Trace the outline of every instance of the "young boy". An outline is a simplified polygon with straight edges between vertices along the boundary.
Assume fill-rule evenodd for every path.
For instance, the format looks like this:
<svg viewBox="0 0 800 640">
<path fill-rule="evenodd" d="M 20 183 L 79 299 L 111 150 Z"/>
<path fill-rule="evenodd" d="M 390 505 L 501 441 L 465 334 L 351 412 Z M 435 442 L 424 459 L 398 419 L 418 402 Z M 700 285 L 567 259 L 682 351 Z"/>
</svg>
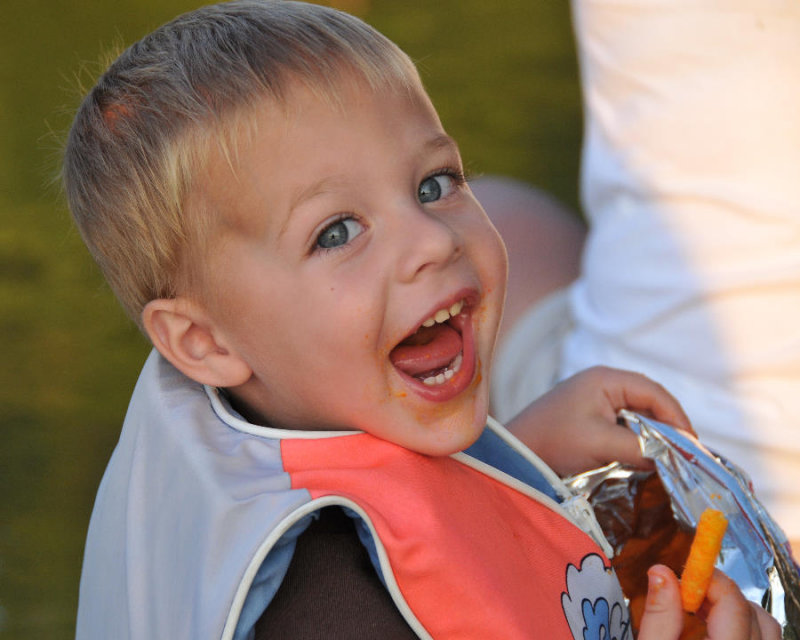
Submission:
<svg viewBox="0 0 800 640">
<path fill-rule="evenodd" d="M 346 14 L 304 3 L 243 1 L 211 6 L 178 18 L 131 47 L 106 71 L 79 110 L 68 141 L 64 174 L 70 205 L 84 238 L 121 302 L 155 345 L 132 397 L 123 431 L 99 491 L 87 541 L 78 618 L 78 638 L 251 638 L 256 637 L 587 638 L 632 637 L 627 609 L 589 508 L 564 490 L 556 475 L 508 432 L 487 418 L 489 372 L 505 289 L 506 257 L 499 238 L 466 184 L 456 144 L 444 131 L 409 58 L 374 30 Z M 613 423 L 622 405 L 689 427 L 677 403 L 656 384 L 633 374 L 597 368 L 565 382 L 526 411 L 512 427 L 562 470 L 591 467 L 615 457 L 641 463 L 633 437 Z M 750 608 L 729 580 L 718 575 L 709 593 L 709 632 L 713 638 L 750 638 L 750 623 L 770 624 Z M 656 566 L 640 638 L 678 638 L 681 621 L 674 574 Z M 370 570 L 361 572 L 357 555 L 343 559 L 325 545 L 295 561 L 333 510 L 335 531 L 351 531 L 363 544 Z M 313 591 L 330 569 L 345 576 L 332 593 Z"/>
</svg>

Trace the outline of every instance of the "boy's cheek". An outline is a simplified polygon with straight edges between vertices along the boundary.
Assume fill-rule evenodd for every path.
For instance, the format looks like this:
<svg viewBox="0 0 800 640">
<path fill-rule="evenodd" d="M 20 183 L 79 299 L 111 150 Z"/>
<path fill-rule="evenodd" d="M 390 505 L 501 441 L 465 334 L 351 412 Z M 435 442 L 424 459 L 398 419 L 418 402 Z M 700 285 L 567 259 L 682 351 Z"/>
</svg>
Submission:
<svg viewBox="0 0 800 640">
<path fill-rule="evenodd" d="M 505 297 L 505 290 L 508 277 L 508 257 L 505 245 L 496 230 L 492 227 L 491 234 L 488 234 L 483 245 L 486 251 L 489 255 L 485 257 L 489 265 L 489 293 L 496 293 L 501 305 Z"/>
</svg>

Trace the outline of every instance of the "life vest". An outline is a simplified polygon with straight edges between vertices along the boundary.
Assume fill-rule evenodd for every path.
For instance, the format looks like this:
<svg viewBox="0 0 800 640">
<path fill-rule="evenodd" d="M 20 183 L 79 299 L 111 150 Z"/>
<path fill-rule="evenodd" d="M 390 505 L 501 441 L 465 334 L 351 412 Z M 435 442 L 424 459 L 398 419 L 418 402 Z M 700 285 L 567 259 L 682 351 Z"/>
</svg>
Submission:
<svg viewBox="0 0 800 640">
<path fill-rule="evenodd" d="M 120 437 L 101 484 L 90 524 L 81 582 L 77 638 L 151 639 L 156 638 L 246 638 L 277 590 L 287 570 L 296 541 L 316 511 L 328 505 L 342 505 L 353 518 L 381 578 L 402 615 L 420 638 L 581 638 L 631 638 L 628 614 L 619 584 L 603 550 L 608 548 L 586 502 L 568 493 L 553 472 L 493 420 L 470 450 L 447 457 L 426 457 L 365 433 L 285 431 L 253 425 L 236 416 L 218 392 L 190 381 L 154 352 L 149 358 L 137 383 Z"/>
</svg>

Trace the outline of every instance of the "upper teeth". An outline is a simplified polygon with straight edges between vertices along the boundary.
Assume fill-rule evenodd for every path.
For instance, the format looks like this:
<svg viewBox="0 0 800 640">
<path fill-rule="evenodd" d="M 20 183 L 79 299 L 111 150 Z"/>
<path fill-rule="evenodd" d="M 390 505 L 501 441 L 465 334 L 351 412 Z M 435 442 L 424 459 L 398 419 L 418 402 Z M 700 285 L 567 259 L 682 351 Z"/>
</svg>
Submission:
<svg viewBox="0 0 800 640">
<path fill-rule="evenodd" d="M 443 323 L 460 313 L 464 304 L 463 299 L 453 304 L 451 307 L 438 310 L 433 316 L 425 320 L 421 325 L 425 327 L 430 327 L 438 323 Z"/>
</svg>

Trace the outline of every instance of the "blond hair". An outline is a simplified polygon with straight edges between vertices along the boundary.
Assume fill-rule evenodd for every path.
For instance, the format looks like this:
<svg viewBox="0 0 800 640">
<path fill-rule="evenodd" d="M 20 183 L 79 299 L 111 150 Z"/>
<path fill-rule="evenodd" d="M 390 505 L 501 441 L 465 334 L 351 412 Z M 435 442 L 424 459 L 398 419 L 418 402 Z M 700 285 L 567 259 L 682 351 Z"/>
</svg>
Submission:
<svg viewBox="0 0 800 640">
<path fill-rule="evenodd" d="M 69 207 L 85 242 L 129 316 L 141 326 L 141 310 L 150 300 L 174 297 L 189 287 L 214 221 L 210 212 L 187 211 L 187 200 L 213 146 L 229 144 L 237 114 L 246 113 L 266 98 L 285 106 L 292 83 L 300 81 L 334 102 L 340 100 L 339 85 L 345 73 L 356 73 L 374 90 L 391 87 L 409 91 L 421 86 L 414 65 L 397 46 L 357 18 L 324 6 L 277 0 L 238 0 L 198 9 L 170 21 L 126 50 L 103 74 L 81 104 L 70 131 L 64 155 L 63 178 Z"/>
</svg>

